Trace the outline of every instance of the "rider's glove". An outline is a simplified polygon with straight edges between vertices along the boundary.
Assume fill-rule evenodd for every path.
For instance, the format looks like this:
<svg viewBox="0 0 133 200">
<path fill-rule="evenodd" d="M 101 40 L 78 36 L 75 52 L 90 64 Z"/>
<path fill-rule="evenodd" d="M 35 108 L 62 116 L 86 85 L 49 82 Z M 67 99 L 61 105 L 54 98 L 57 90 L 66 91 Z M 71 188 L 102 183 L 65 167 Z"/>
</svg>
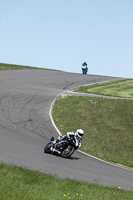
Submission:
<svg viewBox="0 0 133 200">
<path fill-rule="evenodd" d="M 56 140 L 51 143 L 56 144 Z"/>
</svg>

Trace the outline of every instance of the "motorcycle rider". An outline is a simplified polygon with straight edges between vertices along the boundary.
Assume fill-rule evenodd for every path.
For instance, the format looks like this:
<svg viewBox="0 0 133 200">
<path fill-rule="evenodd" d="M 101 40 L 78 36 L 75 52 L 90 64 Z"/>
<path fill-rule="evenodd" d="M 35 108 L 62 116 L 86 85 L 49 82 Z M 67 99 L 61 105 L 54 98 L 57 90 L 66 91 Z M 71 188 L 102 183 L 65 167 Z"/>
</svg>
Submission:
<svg viewBox="0 0 133 200">
<path fill-rule="evenodd" d="M 82 71 L 84 75 L 84 71 L 86 75 L 87 74 L 88 68 L 87 63 L 85 61 L 82 65 Z"/>
<path fill-rule="evenodd" d="M 72 136 L 74 136 L 76 141 L 76 143 L 78 146 L 79 149 L 81 146 L 82 138 L 84 134 L 84 131 L 81 129 L 77 129 L 77 131 L 75 132 L 71 131 L 73 132 L 67 132 L 67 134 L 66 135 L 62 135 L 57 138 L 57 140 L 55 140 L 51 143 L 53 143 L 53 147 L 52 145 L 51 150 L 52 151 L 54 152 L 55 150 L 54 145 L 58 143 L 62 140 L 65 140 L 66 138 L 66 137 L 70 139 L 71 139 Z"/>
</svg>

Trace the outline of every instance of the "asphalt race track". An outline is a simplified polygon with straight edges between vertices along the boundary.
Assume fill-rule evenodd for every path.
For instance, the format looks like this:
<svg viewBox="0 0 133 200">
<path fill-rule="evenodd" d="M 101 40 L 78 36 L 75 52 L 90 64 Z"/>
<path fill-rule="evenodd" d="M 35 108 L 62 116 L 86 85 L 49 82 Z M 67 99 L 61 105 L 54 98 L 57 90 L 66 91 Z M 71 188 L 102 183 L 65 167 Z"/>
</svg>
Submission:
<svg viewBox="0 0 133 200">
<path fill-rule="evenodd" d="M 50 119 L 49 111 L 52 101 L 62 92 L 81 85 L 117 79 L 119 78 L 102 76 L 86 75 L 46 70 L 12 70 L 8 71 L 0 71 L 0 162 L 21 166 L 33 170 L 37 170 L 55 175 L 60 178 L 67 178 L 85 181 L 92 183 L 96 183 L 107 186 L 120 187 L 123 189 L 133 190 L 133 171 L 128 169 L 109 164 L 85 155 L 77 151 L 73 155 L 71 159 L 64 159 L 60 157 L 47 154 L 44 154 L 44 146 L 48 143 L 51 136 L 57 137 L 58 135 Z"/>
</svg>

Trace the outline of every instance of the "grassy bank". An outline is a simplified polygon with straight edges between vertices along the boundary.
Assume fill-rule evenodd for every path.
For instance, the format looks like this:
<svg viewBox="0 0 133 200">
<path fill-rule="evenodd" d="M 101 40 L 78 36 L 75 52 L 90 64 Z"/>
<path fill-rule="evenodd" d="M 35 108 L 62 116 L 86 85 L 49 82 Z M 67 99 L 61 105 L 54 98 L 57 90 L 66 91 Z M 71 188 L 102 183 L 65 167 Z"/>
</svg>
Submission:
<svg viewBox="0 0 133 200">
<path fill-rule="evenodd" d="M 0 63 L 0 70 L 16 70 L 29 69 L 43 70 L 50 70 L 45 68 L 41 68 L 26 66 L 16 65 L 12 64 L 8 64 Z M 49 69 L 55 71 L 57 70 L 51 69 Z"/>
<path fill-rule="evenodd" d="M 74 90 L 74 91 L 79 92 L 90 93 L 102 95 L 111 96 L 120 97 L 129 98 L 133 98 L 133 79 L 120 79 L 122 80 L 117 80 L 113 81 L 105 82 L 97 84 L 90 85 L 86 86 L 80 87 Z"/>
<path fill-rule="evenodd" d="M 0 200 L 41 200 L 52 200 L 50 199 L 59 200 L 64 200 L 68 199 L 75 200 L 93 200 L 91 199 L 98 200 L 117 200 L 119 199 L 124 200 L 128 200 L 132 199 L 133 193 L 132 191 L 125 191 L 120 188 L 121 187 L 116 188 L 112 188 L 100 186 L 92 184 L 85 183 L 72 180 L 64 179 L 66 180 L 61 180 L 50 175 L 49 175 L 35 171 L 30 171 L 25 169 L 4 164 L 0 164 Z"/>
<path fill-rule="evenodd" d="M 64 135 L 68 131 L 76 131 L 77 128 L 82 128 L 85 132 L 84 138 L 83 138 L 81 150 L 92 155 L 104 160 L 121 164 L 133 168 L 133 161 L 132 157 L 133 153 L 133 133 L 132 135 L 133 127 L 133 101 L 131 100 L 110 99 L 100 98 L 85 97 L 71 96 L 66 96 L 68 97 L 58 99 L 55 104 L 53 112 L 53 118 L 57 126 Z M 126 94 L 128 92 L 125 90 Z"/>
<path fill-rule="evenodd" d="M 12 64 L 8 64 L 0 63 L 0 70 L 12 70 L 25 69 L 41 69 L 41 70 L 44 68 L 39 68 L 26 66 L 16 65 Z"/>
</svg>

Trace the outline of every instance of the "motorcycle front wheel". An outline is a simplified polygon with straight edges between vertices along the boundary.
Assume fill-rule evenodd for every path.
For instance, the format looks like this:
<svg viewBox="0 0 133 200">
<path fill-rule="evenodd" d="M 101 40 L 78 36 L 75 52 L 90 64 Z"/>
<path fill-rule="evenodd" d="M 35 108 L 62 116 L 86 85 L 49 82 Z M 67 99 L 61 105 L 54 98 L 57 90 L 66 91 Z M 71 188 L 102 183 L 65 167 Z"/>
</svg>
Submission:
<svg viewBox="0 0 133 200">
<path fill-rule="evenodd" d="M 61 155 L 63 158 L 67 158 L 71 156 L 73 154 L 75 150 L 74 146 L 69 145 L 69 146 L 64 149 L 61 154 Z"/>
<path fill-rule="evenodd" d="M 85 74 L 85 70 L 83 68 L 82 73 Z"/>
<path fill-rule="evenodd" d="M 51 153 L 51 149 L 50 151 L 51 146 L 51 142 L 49 142 L 44 148 L 44 152 L 47 153 Z"/>
</svg>

